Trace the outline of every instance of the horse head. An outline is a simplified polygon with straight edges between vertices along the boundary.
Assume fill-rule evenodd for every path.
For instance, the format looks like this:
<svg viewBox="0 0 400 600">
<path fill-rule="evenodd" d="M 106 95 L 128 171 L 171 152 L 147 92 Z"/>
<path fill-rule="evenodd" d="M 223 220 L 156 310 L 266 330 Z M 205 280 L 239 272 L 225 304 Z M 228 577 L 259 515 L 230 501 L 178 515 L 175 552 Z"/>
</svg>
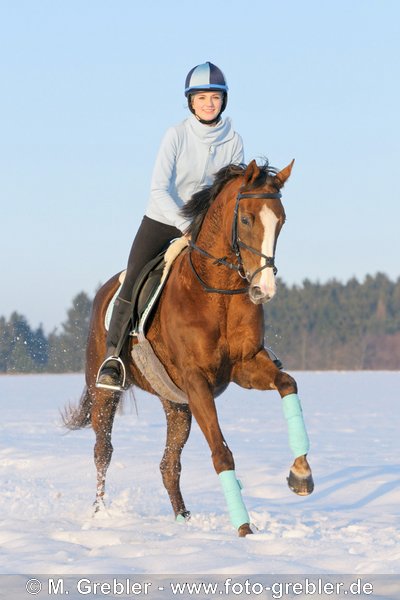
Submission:
<svg viewBox="0 0 400 600">
<path fill-rule="evenodd" d="M 181 214 L 192 221 L 187 232 L 190 236 L 189 263 L 196 278 L 206 292 L 225 294 L 239 294 L 248 292 L 253 303 L 258 304 L 268 302 L 276 294 L 276 283 L 275 250 L 278 236 L 285 220 L 285 213 L 281 200 L 280 190 L 290 175 L 294 161 L 279 172 L 265 164 L 259 167 L 254 160 L 247 166 L 230 165 L 222 169 L 216 174 L 213 185 L 194 194 L 190 201 L 181 209 Z M 237 287 L 239 276 L 248 281 L 246 287 Z M 229 268 L 222 272 L 214 267 L 222 265 Z"/>
<path fill-rule="evenodd" d="M 276 292 L 276 280 L 275 253 L 278 236 L 285 221 L 285 212 L 281 200 L 280 190 L 289 177 L 293 166 L 294 161 L 277 173 L 271 170 L 267 172 L 258 166 L 254 160 L 248 166 L 243 176 L 243 181 L 237 197 L 232 232 L 232 245 L 242 264 L 242 271 L 249 283 L 249 296 L 253 303 L 258 304 L 267 302 L 272 299 Z"/>
</svg>

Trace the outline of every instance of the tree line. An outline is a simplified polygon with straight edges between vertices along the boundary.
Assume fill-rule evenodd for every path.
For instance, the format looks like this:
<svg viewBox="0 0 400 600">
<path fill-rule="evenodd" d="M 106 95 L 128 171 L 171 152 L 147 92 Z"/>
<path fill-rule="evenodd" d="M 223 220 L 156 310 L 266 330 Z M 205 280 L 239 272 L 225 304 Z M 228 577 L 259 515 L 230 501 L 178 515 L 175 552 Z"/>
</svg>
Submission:
<svg viewBox="0 0 400 600">
<path fill-rule="evenodd" d="M 85 292 L 81 292 L 72 300 L 72 306 L 67 313 L 67 319 L 61 326 L 61 332 L 55 330 L 46 336 L 41 325 L 35 330 L 31 329 L 25 317 L 17 312 L 13 312 L 8 320 L 4 317 L 0 317 L 0 373 L 53 373 L 80 372 L 84 370 L 84 364 L 85 348 L 89 324 L 92 300 Z"/>
<path fill-rule="evenodd" d="M 266 343 L 282 358 L 285 370 L 342 370 L 377 369 L 392 370 L 400 368 L 400 279 L 394 282 L 381 272 L 373 276 L 367 276 L 362 283 L 354 278 L 345 283 L 334 280 L 321 284 L 306 280 L 300 285 L 287 286 L 283 281 L 278 281 L 278 292 L 274 300 L 264 306 Z M 92 300 L 84 291 L 75 297 L 59 332 L 55 330 L 46 336 L 42 326 L 33 331 L 26 318 L 14 311 L 9 319 L 0 316 L 0 373 L 51 373 L 80 372 L 84 370 L 85 350 Z"/>
<path fill-rule="evenodd" d="M 355 277 L 344 284 L 334 280 L 324 284 L 315 283 L 305 280 L 301 286 L 288 287 L 282 281 L 279 287 L 277 297 L 265 307 L 266 323 L 266 340 L 282 355 L 284 364 L 289 369 L 310 370 L 345 369 L 356 370 L 396 370 L 400 368 L 400 278 L 393 282 L 384 274 L 380 273 L 374 276 L 367 276 L 361 284 Z"/>
</svg>

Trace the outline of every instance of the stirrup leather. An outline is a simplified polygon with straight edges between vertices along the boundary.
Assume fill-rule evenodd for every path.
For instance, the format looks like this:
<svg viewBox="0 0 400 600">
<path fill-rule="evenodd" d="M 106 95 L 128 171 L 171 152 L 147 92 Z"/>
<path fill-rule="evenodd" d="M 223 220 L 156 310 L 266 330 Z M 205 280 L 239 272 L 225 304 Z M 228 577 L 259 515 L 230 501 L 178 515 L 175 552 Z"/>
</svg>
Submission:
<svg viewBox="0 0 400 600">
<path fill-rule="evenodd" d="M 117 391 L 124 391 L 126 383 L 126 371 L 125 364 L 119 356 L 113 356 L 113 355 L 106 358 L 100 366 L 97 375 L 95 384 L 97 388 L 109 389 Z M 112 360 L 118 362 L 121 368 L 122 377 L 122 381 L 121 385 L 104 384 L 99 382 L 99 378 L 101 374 L 103 367 L 107 365 L 107 363 Z"/>
</svg>

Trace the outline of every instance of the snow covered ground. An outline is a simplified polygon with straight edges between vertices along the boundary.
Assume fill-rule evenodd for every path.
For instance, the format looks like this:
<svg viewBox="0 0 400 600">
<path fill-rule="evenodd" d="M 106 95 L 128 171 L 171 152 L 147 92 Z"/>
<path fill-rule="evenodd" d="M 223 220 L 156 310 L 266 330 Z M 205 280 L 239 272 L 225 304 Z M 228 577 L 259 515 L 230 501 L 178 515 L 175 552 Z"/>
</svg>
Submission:
<svg viewBox="0 0 400 600">
<path fill-rule="evenodd" d="M 237 474 L 244 486 L 243 493 L 256 534 L 241 540 L 230 525 L 217 475 L 213 471 L 209 450 L 196 424 L 183 454 L 182 491 L 193 518 L 186 524 L 175 524 L 158 468 L 163 449 L 165 431 L 164 416 L 158 399 L 136 390 L 136 405 L 128 399 L 123 413 L 116 416 L 113 436 L 114 454 L 108 475 L 107 498 L 108 511 L 93 517 L 91 505 L 95 494 L 95 472 L 92 458 L 94 437 L 91 429 L 68 433 L 62 428 L 59 412 L 67 402 L 77 402 L 83 385 L 83 375 L 0 376 L 0 398 L 2 413 L 0 425 L 0 573 L 38 573 L 77 574 L 86 573 L 165 574 L 318 574 L 341 573 L 364 574 L 400 574 L 400 474 L 399 445 L 400 411 L 399 403 L 400 373 L 394 372 L 295 372 L 311 443 L 309 459 L 315 477 L 315 492 L 308 498 L 297 497 L 287 488 L 286 477 L 292 460 L 278 394 L 245 391 L 233 385 L 217 401 L 222 430 L 235 456 Z"/>
</svg>

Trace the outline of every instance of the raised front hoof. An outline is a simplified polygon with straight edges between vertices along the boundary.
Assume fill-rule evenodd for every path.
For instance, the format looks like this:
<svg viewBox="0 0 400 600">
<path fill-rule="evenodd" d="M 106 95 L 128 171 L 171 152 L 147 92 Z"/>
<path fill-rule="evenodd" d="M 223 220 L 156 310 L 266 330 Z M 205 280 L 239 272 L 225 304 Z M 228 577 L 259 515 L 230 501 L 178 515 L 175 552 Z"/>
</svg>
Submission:
<svg viewBox="0 0 400 600">
<path fill-rule="evenodd" d="M 309 495 L 313 492 L 314 488 L 314 482 L 311 474 L 306 477 L 301 477 L 297 475 L 291 470 L 287 479 L 288 486 L 291 490 L 298 495 L 305 496 Z"/>
<path fill-rule="evenodd" d="M 247 523 L 245 523 L 238 528 L 238 536 L 241 537 L 245 537 L 248 535 L 253 534 L 253 532 L 251 529 L 249 524 Z"/>
</svg>

